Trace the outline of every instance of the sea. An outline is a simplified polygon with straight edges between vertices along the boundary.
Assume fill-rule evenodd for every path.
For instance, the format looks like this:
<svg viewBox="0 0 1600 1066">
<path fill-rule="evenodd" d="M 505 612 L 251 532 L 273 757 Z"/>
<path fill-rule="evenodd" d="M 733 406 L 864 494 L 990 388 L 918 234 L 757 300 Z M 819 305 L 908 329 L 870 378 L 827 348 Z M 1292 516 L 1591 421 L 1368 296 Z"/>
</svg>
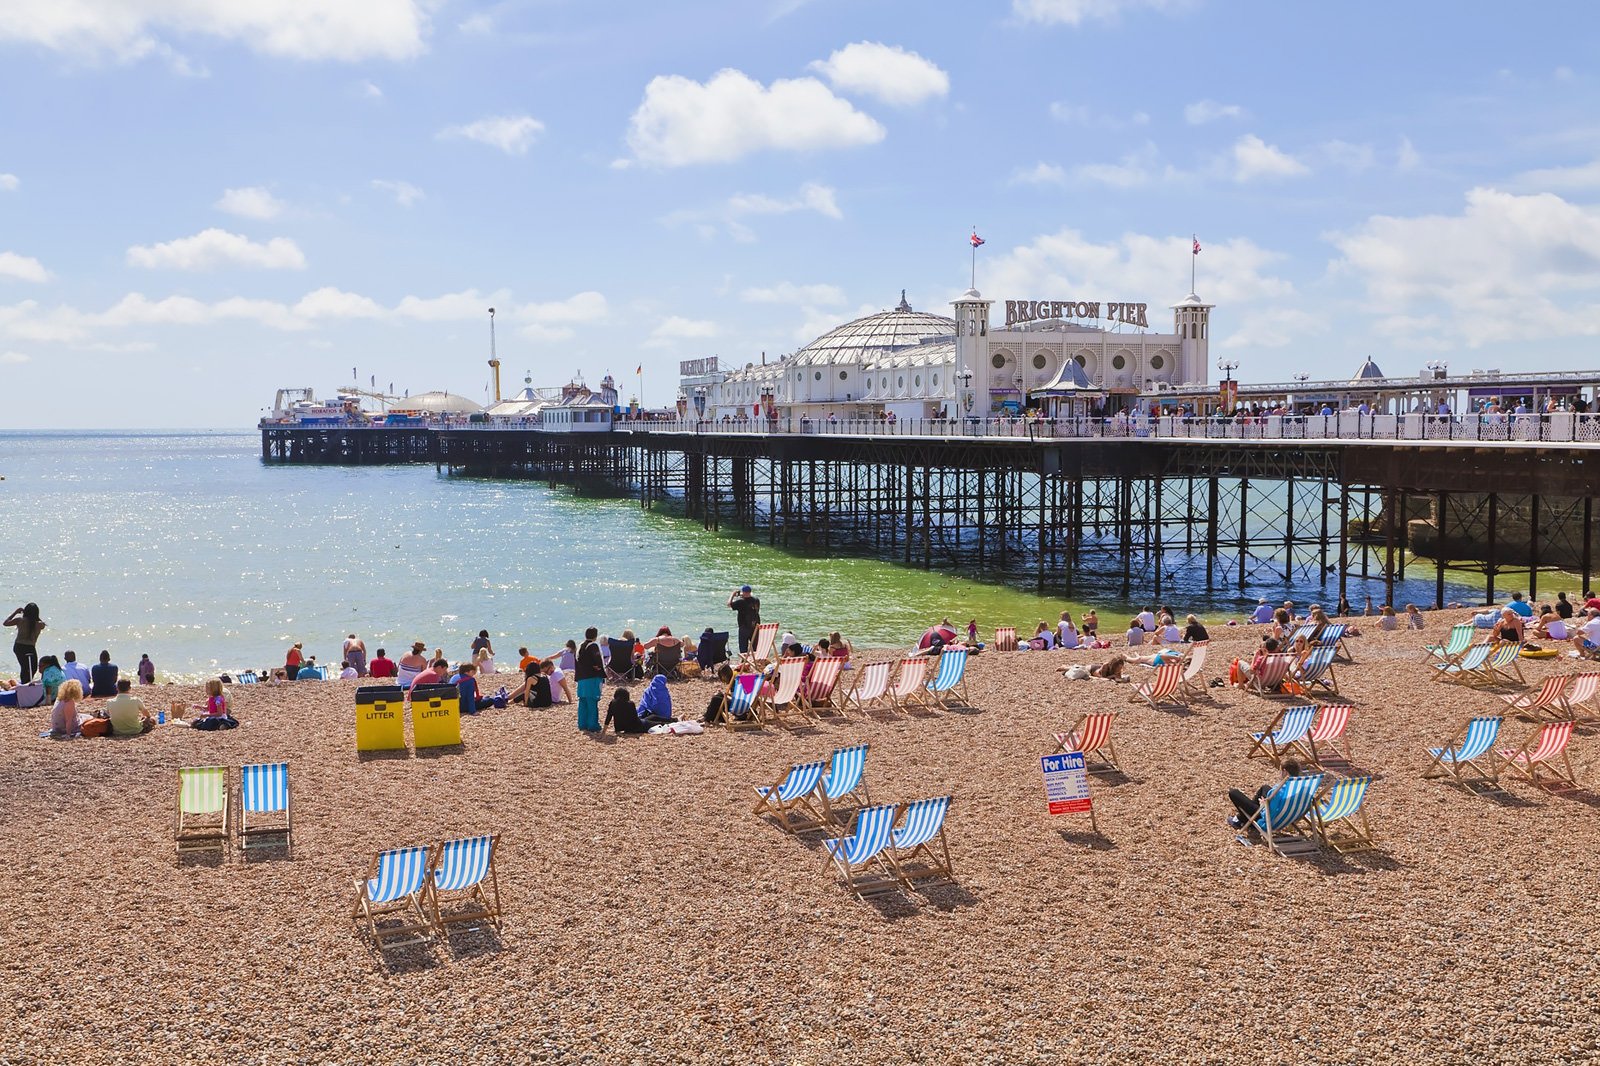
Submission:
<svg viewBox="0 0 1600 1066">
<path fill-rule="evenodd" d="M 1105 632 L 1122 630 L 1130 608 L 1116 587 L 1068 601 L 994 578 L 907 566 L 892 561 L 780 549 L 734 530 L 706 531 L 698 521 L 537 482 L 454 477 L 428 466 L 320 467 L 263 464 L 258 433 L 252 431 L 0 432 L 0 506 L 6 516 L 6 564 L 0 577 L 0 612 L 35 601 L 48 624 L 40 654 L 73 650 L 90 661 L 104 648 L 126 670 L 148 653 L 162 679 L 182 680 L 280 664 L 291 643 L 336 666 L 345 635 L 359 633 L 370 649 L 406 650 L 414 640 L 463 658 L 477 632 L 487 629 L 502 660 L 522 646 L 545 655 L 593 625 L 606 633 L 652 634 L 663 624 L 680 634 L 729 628 L 728 594 L 745 583 L 757 590 L 764 620 L 780 622 L 807 641 L 837 629 L 859 647 L 910 646 L 926 627 L 947 617 L 961 625 L 974 618 L 985 635 L 1003 623 L 1027 632 L 1037 623 L 1096 606 Z M 1337 585 L 1205 590 L 1179 561 L 1164 599 L 1217 625 L 1243 616 L 1261 596 L 1337 597 Z M 1433 570 L 1423 563 L 1404 581 L 1405 598 L 1433 602 Z M 1450 597 L 1476 603 L 1482 587 L 1466 574 L 1452 576 Z M 0 677 L 15 672 L 7 650 L 0 654 Z M 1365 595 L 1353 581 L 1350 599 L 1362 606 Z M 1365 590 L 1381 597 L 1383 584 L 1373 580 Z"/>
</svg>

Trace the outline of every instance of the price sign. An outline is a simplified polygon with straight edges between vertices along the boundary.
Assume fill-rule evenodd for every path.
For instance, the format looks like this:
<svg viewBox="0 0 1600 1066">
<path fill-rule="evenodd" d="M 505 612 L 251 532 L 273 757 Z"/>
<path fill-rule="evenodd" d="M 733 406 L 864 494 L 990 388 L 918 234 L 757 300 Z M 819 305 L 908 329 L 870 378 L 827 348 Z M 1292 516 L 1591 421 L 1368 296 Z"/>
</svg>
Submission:
<svg viewBox="0 0 1600 1066">
<path fill-rule="evenodd" d="M 1041 756 L 1041 763 L 1049 814 L 1054 815 L 1073 813 L 1093 813 L 1088 784 L 1085 757 L 1080 751 Z"/>
</svg>

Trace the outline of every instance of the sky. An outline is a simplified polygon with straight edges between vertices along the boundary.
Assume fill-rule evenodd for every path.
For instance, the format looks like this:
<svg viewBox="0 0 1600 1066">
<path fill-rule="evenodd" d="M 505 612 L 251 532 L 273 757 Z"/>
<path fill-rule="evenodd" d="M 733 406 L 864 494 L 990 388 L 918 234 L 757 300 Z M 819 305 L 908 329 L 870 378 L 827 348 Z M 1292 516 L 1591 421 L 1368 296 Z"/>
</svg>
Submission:
<svg viewBox="0 0 1600 1066">
<path fill-rule="evenodd" d="M 727 367 L 791 352 L 834 325 L 899 302 L 943 313 L 970 281 L 970 232 L 981 234 L 976 284 L 990 298 L 1148 302 L 1162 309 L 1195 288 L 1213 304 L 1212 352 L 1246 382 L 1346 376 L 1370 354 L 1386 372 L 1592 368 L 1600 318 L 1600 31 L 1587 4 L 1541 4 L 1536 24 L 1502 6 L 1470 1 L 1325 7 L 1240 0 L 743 0 L 640 3 L 617 0 L 0 0 L 0 428 L 251 427 L 282 386 L 442 389 L 485 400 L 491 306 L 506 389 L 612 375 L 652 406 L 674 401 L 679 361 L 717 355 Z"/>
</svg>

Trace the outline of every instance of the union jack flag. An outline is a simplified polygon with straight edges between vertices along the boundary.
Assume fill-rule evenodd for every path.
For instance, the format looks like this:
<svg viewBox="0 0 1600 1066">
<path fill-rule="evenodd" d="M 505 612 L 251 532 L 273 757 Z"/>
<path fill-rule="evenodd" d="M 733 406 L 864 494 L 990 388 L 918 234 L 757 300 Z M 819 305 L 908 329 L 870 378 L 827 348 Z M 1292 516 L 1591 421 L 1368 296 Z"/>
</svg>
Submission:
<svg viewBox="0 0 1600 1066">
<path fill-rule="evenodd" d="M 1193 242 L 1192 255 L 1198 255 L 1201 251 L 1201 245 L 1197 238 L 1193 238 Z"/>
<path fill-rule="evenodd" d="M 970 241 L 973 248 L 976 248 L 983 245 L 986 242 L 974 232 L 971 234 Z"/>
</svg>

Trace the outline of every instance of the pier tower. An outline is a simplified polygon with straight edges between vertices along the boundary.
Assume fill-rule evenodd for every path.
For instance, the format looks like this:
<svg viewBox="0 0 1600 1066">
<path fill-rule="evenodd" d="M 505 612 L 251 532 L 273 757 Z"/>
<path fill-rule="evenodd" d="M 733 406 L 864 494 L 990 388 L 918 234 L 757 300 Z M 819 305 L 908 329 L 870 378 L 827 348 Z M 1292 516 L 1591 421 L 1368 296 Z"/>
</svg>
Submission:
<svg viewBox="0 0 1600 1066">
<path fill-rule="evenodd" d="M 1192 293 L 1173 306 L 1175 317 L 1175 331 L 1180 340 L 1180 381 L 1186 385 L 1206 384 L 1208 380 L 1209 313 L 1216 306 L 1203 302 L 1196 294 Z"/>
<path fill-rule="evenodd" d="M 970 289 L 954 302 L 956 325 L 956 350 L 955 363 L 957 390 L 962 414 L 986 417 L 991 413 L 991 361 L 989 353 L 988 328 L 989 309 L 993 301 L 985 299 L 976 289 Z"/>
</svg>

